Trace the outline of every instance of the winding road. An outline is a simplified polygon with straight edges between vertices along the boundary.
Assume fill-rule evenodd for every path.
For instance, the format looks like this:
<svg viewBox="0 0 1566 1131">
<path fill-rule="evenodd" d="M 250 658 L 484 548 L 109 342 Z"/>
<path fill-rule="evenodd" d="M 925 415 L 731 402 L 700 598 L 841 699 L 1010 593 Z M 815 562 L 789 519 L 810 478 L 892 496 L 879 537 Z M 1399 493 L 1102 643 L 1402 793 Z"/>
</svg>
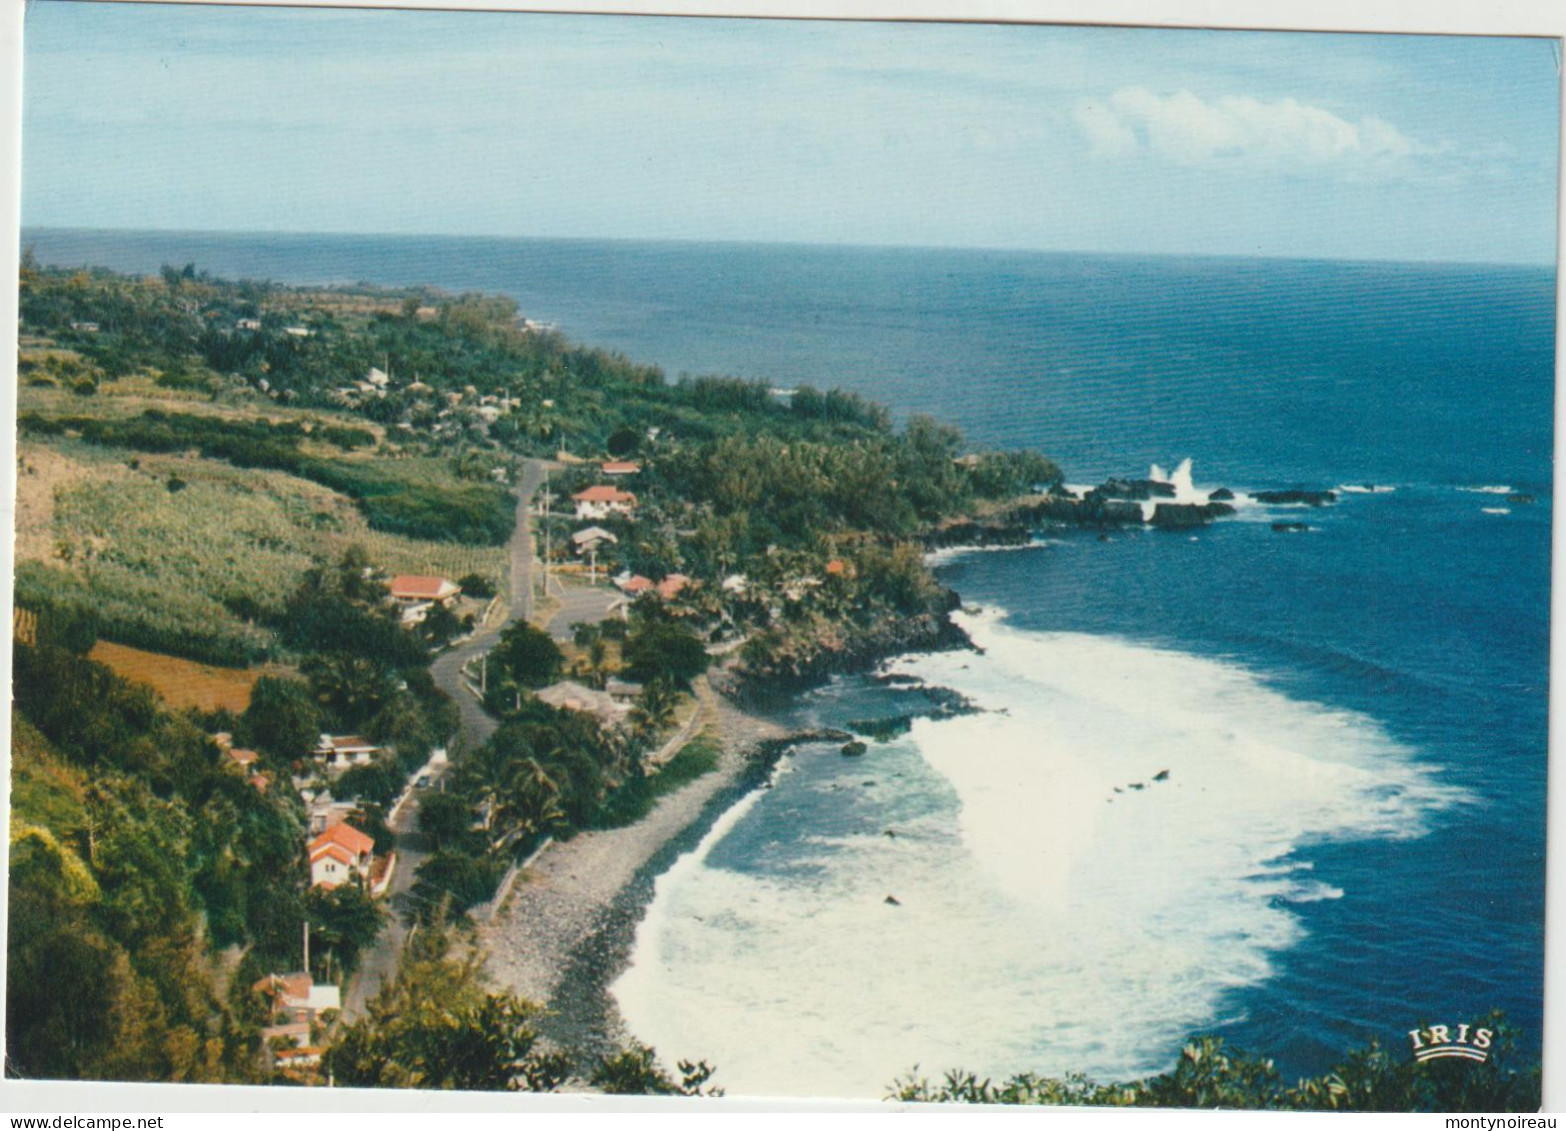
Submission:
<svg viewBox="0 0 1566 1131">
<path fill-rule="evenodd" d="M 447 747 L 455 754 L 460 742 L 472 747 L 483 743 L 496 730 L 496 721 L 484 711 L 475 697 L 463 685 L 462 667 L 488 650 L 499 632 L 515 621 L 530 616 L 533 608 L 531 577 L 534 555 L 529 506 L 547 471 L 544 461 L 527 460 L 517 485 L 517 522 L 509 544 L 510 590 L 506 616 L 499 622 L 477 630 L 468 640 L 437 657 L 429 667 L 435 683 L 459 705 L 460 730 Z M 395 972 L 402 947 L 410 933 L 405 914 L 412 909 L 411 889 L 417 869 L 429 855 L 428 847 L 418 830 L 419 790 L 413 789 L 388 823 L 396 839 L 397 865 L 385 900 L 391 912 L 374 945 L 361 955 L 359 968 L 345 995 L 341 1019 L 347 1024 L 364 1015 L 366 1003 Z"/>
</svg>

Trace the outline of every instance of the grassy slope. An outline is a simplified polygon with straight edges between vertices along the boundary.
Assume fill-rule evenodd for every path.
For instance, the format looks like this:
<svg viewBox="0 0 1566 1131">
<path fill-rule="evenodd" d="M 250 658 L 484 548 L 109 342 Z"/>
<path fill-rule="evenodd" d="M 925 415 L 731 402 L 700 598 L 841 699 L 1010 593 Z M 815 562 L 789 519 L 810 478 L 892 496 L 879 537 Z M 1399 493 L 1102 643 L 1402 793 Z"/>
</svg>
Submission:
<svg viewBox="0 0 1566 1131">
<path fill-rule="evenodd" d="M 505 548 L 429 542 L 371 530 L 357 506 L 336 491 L 281 472 L 234 468 L 225 462 L 178 455 L 119 452 L 62 438 L 28 438 L 19 443 L 18 509 L 24 520 L 17 558 L 65 569 L 111 622 L 152 619 L 178 631 L 219 632 L 260 651 L 270 635 L 232 610 L 245 599 L 267 609 L 279 606 L 312 563 L 337 558 L 348 545 L 363 544 L 376 565 L 390 572 L 432 572 L 455 578 L 474 571 L 505 582 Z M 295 413 L 270 405 L 212 405 L 204 398 L 183 399 L 162 390 L 144 397 L 123 388 L 108 396 L 76 397 L 50 389 L 21 389 L 21 411 L 97 416 L 133 415 L 150 406 L 239 417 L 326 418 L 322 413 Z M 396 460 L 397 467 L 437 482 L 451 475 L 440 460 Z M 393 463 L 366 452 L 338 457 L 356 463 Z M 171 493 L 171 480 L 185 485 Z"/>
</svg>

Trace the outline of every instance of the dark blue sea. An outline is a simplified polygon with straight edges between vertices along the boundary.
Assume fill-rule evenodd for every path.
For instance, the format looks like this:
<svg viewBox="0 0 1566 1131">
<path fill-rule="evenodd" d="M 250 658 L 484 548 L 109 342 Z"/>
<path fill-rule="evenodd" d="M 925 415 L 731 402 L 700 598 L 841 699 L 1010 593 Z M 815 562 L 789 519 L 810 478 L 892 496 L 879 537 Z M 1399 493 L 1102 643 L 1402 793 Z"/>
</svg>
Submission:
<svg viewBox="0 0 1566 1131">
<path fill-rule="evenodd" d="M 1371 1037 L 1401 1051 L 1416 1024 L 1470 1021 L 1499 1007 L 1535 1053 L 1541 1027 L 1555 283 L 1551 270 L 1502 267 L 1123 257 L 1009 252 L 413 238 L 34 232 L 23 233 L 43 262 L 145 271 L 190 262 L 217 275 L 309 283 L 358 281 L 509 292 L 528 316 L 667 370 L 841 387 L 960 424 L 975 446 L 1034 446 L 1058 459 L 1072 484 L 1159 470 L 1192 494 L 1227 485 L 1241 496 L 1238 516 L 1198 532 L 1057 536 L 1025 549 L 944 555 L 938 568 L 970 606 L 962 618 L 983 652 L 899 658 L 888 670 L 970 696 L 978 714 L 920 721 L 853 760 L 828 747 L 800 749 L 663 878 L 615 994 L 630 1029 L 669 1055 L 712 1059 L 732 1093 L 880 1095 L 898 1073 L 963 1065 L 988 1074 L 1030 1069 L 1120 1077 L 1167 1068 L 1186 1034 L 1207 1030 L 1274 1057 L 1286 1075 L 1318 1071 Z M 802 698 L 796 719 L 838 723 L 912 712 L 924 701 L 917 685 L 850 678 Z M 1339 489 L 1338 503 L 1320 510 L 1264 506 L 1254 492 L 1292 487 Z"/>
</svg>

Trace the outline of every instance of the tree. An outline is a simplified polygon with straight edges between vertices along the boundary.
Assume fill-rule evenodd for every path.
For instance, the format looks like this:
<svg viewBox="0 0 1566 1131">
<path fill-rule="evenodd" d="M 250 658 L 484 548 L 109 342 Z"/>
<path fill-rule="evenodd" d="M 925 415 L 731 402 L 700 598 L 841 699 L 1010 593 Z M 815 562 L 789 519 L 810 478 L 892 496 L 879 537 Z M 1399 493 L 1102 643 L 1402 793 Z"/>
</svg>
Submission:
<svg viewBox="0 0 1566 1131">
<path fill-rule="evenodd" d="M 419 807 L 419 829 L 433 840 L 438 851 L 460 846 L 469 838 L 472 815 L 468 802 L 454 791 L 429 794 L 421 800 Z"/>
<path fill-rule="evenodd" d="M 442 851 L 431 857 L 418 867 L 412 893 L 419 909 L 417 917 L 424 923 L 449 916 L 461 916 L 469 908 L 490 898 L 499 879 L 494 866 L 488 861 L 448 851 Z"/>
<path fill-rule="evenodd" d="M 690 630 L 675 622 L 646 621 L 630 630 L 624 643 L 623 657 L 631 675 L 646 682 L 662 679 L 674 687 L 688 688 L 692 680 L 706 670 L 710 660 L 702 641 Z"/>
<path fill-rule="evenodd" d="M 678 1082 L 658 1065 L 655 1049 L 633 1041 L 629 1046 L 600 1059 L 591 1076 L 590 1083 L 611 1095 L 670 1095 L 719 1097 L 723 1095 L 723 1089 L 704 1087 L 715 1070 L 705 1062 L 680 1061 L 677 1066 L 682 1077 Z"/>
<path fill-rule="evenodd" d="M 486 599 L 494 596 L 496 591 L 495 581 L 486 576 L 475 573 L 468 573 L 459 578 L 458 583 L 465 596 L 480 599 Z"/>
<path fill-rule="evenodd" d="M 525 621 L 517 621 L 503 632 L 493 656 L 520 686 L 531 688 L 543 687 L 555 681 L 563 668 L 564 660 L 562 652 L 550 636 Z"/>
<path fill-rule="evenodd" d="M 664 731 L 673 725 L 678 701 L 678 693 L 668 679 L 660 677 L 646 683 L 637 696 L 629 715 L 637 739 L 648 746 Z"/>
<path fill-rule="evenodd" d="M 484 983 L 482 954 L 471 946 L 459 951 L 447 929 L 432 925 L 413 936 L 393 979 L 369 1003 L 366 1017 L 341 1031 L 322 1063 L 338 1085 L 484 1091 L 554 1090 L 568 1078 L 568 1064 L 562 1056 L 541 1051 L 534 1022 L 542 1010 L 536 1005 L 508 993 L 492 993 Z"/>
<path fill-rule="evenodd" d="M 359 884 L 344 884 L 330 890 L 318 887 L 312 888 L 306 896 L 306 912 L 312 928 L 312 939 L 320 945 L 315 953 L 323 959 L 329 978 L 331 960 L 334 956 L 341 972 L 345 974 L 353 970 L 363 949 L 373 944 L 380 931 L 384 917 L 379 907 Z"/>
<path fill-rule="evenodd" d="M 321 731 L 321 714 L 307 685 L 297 680 L 263 675 L 256 683 L 242 721 L 254 746 L 285 761 L 291 761 L 312 752 Z"/>
<path fill-rule="evenodd" d="M 606 442 L 606 448 L 610 455 L 620 458 L 624 458 L 635 453 L 639 448 L 641 440 L 641 434 L 636 430 L 628 426 L 621 426 L 611 433 Z"/>
</svg>

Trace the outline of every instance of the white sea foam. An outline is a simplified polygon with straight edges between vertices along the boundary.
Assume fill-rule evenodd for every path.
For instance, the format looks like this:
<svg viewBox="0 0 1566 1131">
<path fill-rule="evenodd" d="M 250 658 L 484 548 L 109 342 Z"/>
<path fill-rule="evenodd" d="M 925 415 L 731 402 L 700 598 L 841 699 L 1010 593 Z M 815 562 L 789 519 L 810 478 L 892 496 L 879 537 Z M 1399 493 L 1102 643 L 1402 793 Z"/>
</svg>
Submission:
<svg viewBox="0 0 1566 1131">
<path fill-rule="evenodd" d="M 974 554 L 987 553 L 1025 551 L 1060 544 L 1058 540 L 1040 539 L 1033 539 L 1025 543 L 1005 545 L 971 546 L 949 546 L 930 551 L 924 555 L 925 564 L 933 568 L 949 564 L 963 557 Z"/>
<path fill-rule="evenodd" d="M 1342 896 L 1291 855 L 1317 840 L 1418 836 L 1429 812 L 1462 800 L 1365 716 L 1288 698 L 1236 664 L 1101 637 L 1020 630 L 990 611 L 960 617 L 983 651 L 902 658 L 890 667 L 959 690 L 988 711 L 915 723 L 907 738 L 875 747 L 863 766 L 886 813 L 921 813 L 895 822 L 896 837 L 816 835 L 807 869 L 743 871 L 707 866 L 707 853 L 740 818 L 732 813 L 661 881 L 628 970 L 614 990 L 631 1031 L 669 1055 L 710 1057 L 731 1094 L 880 1096 L 891 1079 L 918 1063 L 931 1073 L 958 1064 L 984 1072 L 1084 1070 L 1108 1079 L 1161 1069 L 1184 1035 L 1233 1012 L 1224 991 L 1266 980 L 1275 955 L 1303 937 L 1293 905 Z"/>
<path fill-rule="evenodd" d="M 1472 486 L 1458 487 L 1457 490 L 1472 493 L 1503 495 L 1512 494 L 1515 488 L 1507 485 L 1483 485 L 1481 486 Z"/>
<path fill-rule="evenodd" d="M 1511 512 L 1510 508 L 1502 507 L 1485 507 L 1481 509 L 1482 513 L 1496 515 L 1509 515 Z"/>
<path fill-rule="evenodd" d="M 1339 493 L 1352 494 L 1387 494 L 1395 492 L 1396 488 L 1390 485 L 1370 484 L 1341 484 L 1334 489 Z"/>
</svg>

